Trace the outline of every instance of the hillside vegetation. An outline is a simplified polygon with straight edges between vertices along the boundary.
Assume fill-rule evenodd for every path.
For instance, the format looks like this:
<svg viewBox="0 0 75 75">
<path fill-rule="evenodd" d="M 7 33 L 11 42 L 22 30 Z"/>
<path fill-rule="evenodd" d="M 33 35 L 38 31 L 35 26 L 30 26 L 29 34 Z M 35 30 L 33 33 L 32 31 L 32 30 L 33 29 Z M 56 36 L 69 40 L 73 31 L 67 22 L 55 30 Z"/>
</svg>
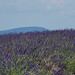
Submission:
<svg viewBox="0 0 75 75">
<path fill-rule="evenodd" d="M 75 75 L 75 30 L 71 29 L 69 30 L 65 29 L 65 30 L 46 31 L 40 32 L 34 32 L 22 33 L 18 33 L 20 34 L 15 33 L 4 35 L 0 35 L 0 75 Z"/>
</svg>

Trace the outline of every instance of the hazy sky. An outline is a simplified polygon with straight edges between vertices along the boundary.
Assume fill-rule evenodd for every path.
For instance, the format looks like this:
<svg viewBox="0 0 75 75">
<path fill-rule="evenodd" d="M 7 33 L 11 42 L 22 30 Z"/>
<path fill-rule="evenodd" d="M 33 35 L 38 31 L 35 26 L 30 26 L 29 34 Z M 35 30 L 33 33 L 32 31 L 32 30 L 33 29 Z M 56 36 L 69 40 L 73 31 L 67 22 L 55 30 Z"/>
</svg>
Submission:
<svg viewBox="0 0 75 75">
<path fill-rule="evenodd" d="M 74 28 L 75 30 L 75 0 L 0 0 L 0 30 L 5 30 L 15 28 L 22 27 L 37 26 L 38 26 L 50 29 L 52 30 L 53 29 L 59 29 L 70 28 Z"/>
</svg>

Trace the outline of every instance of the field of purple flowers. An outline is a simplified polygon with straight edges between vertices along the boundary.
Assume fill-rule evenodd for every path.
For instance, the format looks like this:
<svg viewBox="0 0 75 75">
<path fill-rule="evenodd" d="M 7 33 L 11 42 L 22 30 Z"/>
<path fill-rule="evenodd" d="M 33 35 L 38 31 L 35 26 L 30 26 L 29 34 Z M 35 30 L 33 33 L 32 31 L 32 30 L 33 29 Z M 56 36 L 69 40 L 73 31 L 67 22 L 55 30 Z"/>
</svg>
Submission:
<svg viewBox="0 0 75 75">
<path fill-rule="evenodd" d="M 0 35 L 0 75 L 75 75 L 75 30 L 71 29 L 67 30 L 67 29 L 63 30 L 48 31 L 38 32 L 34 32 L 22 33 L 16 34 L 18 33 L 12 33 L 5 35 Z"/>
</svg>

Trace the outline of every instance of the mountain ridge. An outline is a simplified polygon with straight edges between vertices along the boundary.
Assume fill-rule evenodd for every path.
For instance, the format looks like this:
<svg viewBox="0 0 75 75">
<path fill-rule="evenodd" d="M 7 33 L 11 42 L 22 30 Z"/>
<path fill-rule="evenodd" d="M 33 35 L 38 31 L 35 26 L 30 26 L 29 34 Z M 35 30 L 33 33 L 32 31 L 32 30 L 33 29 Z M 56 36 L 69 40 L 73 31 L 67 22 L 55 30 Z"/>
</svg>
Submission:
<svg viewBox="0 0 75 75">
<path fill-rule="evenodd" d="M 0 34 L 5 34 L 14 33 L 17 32 L 15 33 L 20 33 L 23 32 L 21 33 L 31 32 L 40 31 L 44 31 L 48 30 L 48 29 L 41 27 L 18 27 L 20 28 L 15 28 L 7 30 L 0 31 Z"/>
</svg>

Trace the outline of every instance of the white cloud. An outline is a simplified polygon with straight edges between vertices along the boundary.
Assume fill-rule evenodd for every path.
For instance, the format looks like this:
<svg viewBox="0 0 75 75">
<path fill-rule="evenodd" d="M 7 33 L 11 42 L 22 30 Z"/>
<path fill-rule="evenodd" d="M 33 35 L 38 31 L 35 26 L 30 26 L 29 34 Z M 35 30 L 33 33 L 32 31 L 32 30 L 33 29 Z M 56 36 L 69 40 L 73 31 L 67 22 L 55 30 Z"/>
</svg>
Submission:
<svg viewBox="0 0 75 75">
<path fill-rule="evenodd" d="M 55 8 L 62 8 L 66 6 L 70 6 L 71 4 L 71 6 L 75 5 L 75 0 L 6 0 L 8 1 L 2 0 L 3 1 L 0 0 L 0 4 L 3 3 L 1 4 L 6 4 L 6 6 L 8 2 L 10 5 L 15 5 L 21 7 L 25 6 L 26 4 L 26 6 L 31 5 L 38 5 L 39 6 L 40 5 L 47 9 L 48 7 L 48 9 Z"/>
<path fill-rule="evenodd" d="M 37 2 L 39 1 L 35 0 L 12 0 L 15 2 L 11 2 L 10 0 L 10 5 L 14 5 L 17 9 L 29 9 L 37 7 L 35 6 L 39 4 Z"/>
<path fill-rule="evenodd" d="M 6 0 L 8 1 L 3 0 L 1 2 L 0 0 L 0 4 L 6 5 L 9 4 L 11 6 L 15 6 L 20 8 L 21 6 L 21 8 L 25 7 L 25 8 L 29 7 L 33 7 L 34 6 L 35 8 L 36 5 L 41 6 L 45 9 L 46 9 L 50 10 L 55 8 L 58 9 L 64 8 L 67 7 L 65 8 L 70 7 L 75 7 L 75 0 Z"/>
<path fill-rule="evenodd" d="M 9 6 L 15 6 L 15 3 L 13 2 L 9 2 Z"/>
<path fill-rule="evenodd" d="M 50 11 L 54 10 L 54 12 L 51 12 L 55 15 L 64 16 L 68 15 L 72 15 L 75 14 L 75 0 L 40 0 L 38 1 L 42 4 L 40 5 L 44 5 L 43 6 L 46 10 L 50 10 Z"/>
<path fill-rule="evenodd" d="M 49 7 L 51 9 L 55 8 L 59 9 L 63 8 L 67 7 L 65 8 L 72 6 L 74 6 L 75 2 L 75 0 L 39 0 L 40 3 L 41 1 L 41 3 L 45 8 L 49 10 Z"/>
<path fill-rule="evenodd" d="M 38 10 L 36 9 L 45 10 L 54 10 L 56 11 L 55 12 L 63 15 L 64 14 L 69 12 L 69 14 L 73 14 L 72 13 L 74 14 L 75 12 L 75 0 L 6 0 L 8 1 L 3 0 L 1 1 L 0 2 L 0 7 L 3 6 L 14 6 L 16 9 L 21 10 L 33 10 L 31 9 Z M 55 10 L 60 10 L 58 11 Z"/>
</svg>

